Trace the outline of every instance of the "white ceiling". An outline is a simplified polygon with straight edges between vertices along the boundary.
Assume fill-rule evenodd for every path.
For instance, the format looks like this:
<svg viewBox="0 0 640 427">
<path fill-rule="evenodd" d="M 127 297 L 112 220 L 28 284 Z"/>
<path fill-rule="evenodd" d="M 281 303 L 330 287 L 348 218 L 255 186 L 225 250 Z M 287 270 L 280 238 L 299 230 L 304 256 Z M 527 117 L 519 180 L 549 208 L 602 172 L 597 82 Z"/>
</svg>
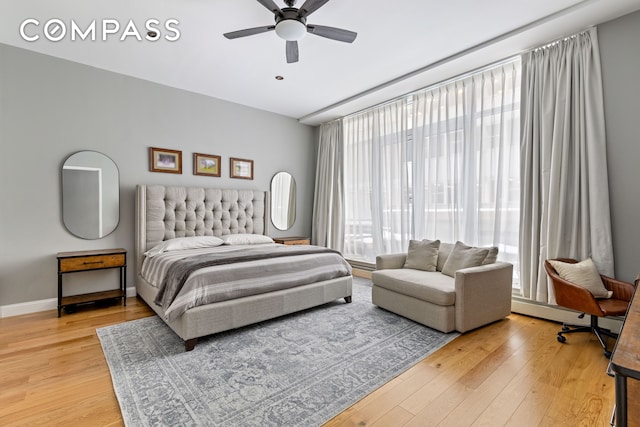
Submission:
<svg viewBox="0 0 640 427">
<path fill-rule="evenodd" d="M 639 9 L 640 0 L 411 0 L 392 2 L 388 0 L 331 0 L 308 18 L 308 23 L 332 26 L 356 31 L 359 35 L 353 44 L 342 43 L 308 34 L 300 43 L 300 62 L 287 65 L 285 58 L 285 42 L 271 32 L 234 40 L 223 38 L 223 33 L 246 28 L 273 24 L 273 14 L 255 0 L 1 0 L 0 5 L 0 42 L 115 72 L 297 118 L 308 124 L 318 124 L 468 71 Z M 133 20 L 143 38 L 145 21 L 152 18 L 162 21 L 177 19 L 180 38 L 176 41 L 138 41 L 132 36 L 123 41 L 119 40 L 129 20 Z M 61 19 L 70 30 L 72 20 L 83 30 L 94 20 L 98 23 L 97 40 L 70 40 L 69 34 L 57 43 L 44 38 L 43 26 L 52 18 Z M 103 42 L 100 27 L 105 19 L 116 19 L 123 28 Z M 27 34 L 42 36 L 35 42 L 22 40 L 19 31 L 21 23 L 28 18 L 38 19 L 40 26 L 27 26 Z M 161 28 L 160 36 L 173 35 Z M 278 74 L 285 78 L 280 81 L 274 79 Z M 275 0 L 283 8 L 283 0 Z M 305 1 L 298 0 L 297 8 Z"/>
</svg>

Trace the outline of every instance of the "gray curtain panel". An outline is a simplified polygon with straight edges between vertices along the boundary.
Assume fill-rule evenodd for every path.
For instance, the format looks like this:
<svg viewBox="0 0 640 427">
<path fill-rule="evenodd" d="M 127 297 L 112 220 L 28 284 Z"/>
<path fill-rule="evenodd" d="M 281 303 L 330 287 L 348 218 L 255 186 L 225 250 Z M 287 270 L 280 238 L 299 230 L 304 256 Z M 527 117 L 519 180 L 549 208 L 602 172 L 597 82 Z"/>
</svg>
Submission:
<svg viewBox="0 0 640 427">
<path fill-rule="evenodd" d="M 597 32 L 595 28 L 524 54 L 522 58 L 522 106 L 520 258 L 521 285 L 523 297 L 553 304 L 555 299 L 543 268 L 543 260 L 558 257 L 569 257 L 581 260 L 591 256 L 602 274 L 613 275 L 613 255 L 610 217 L 602 82 Z"/>
<path fill-rule="evenodd" d="M 343 250 L 344 236 L 344 187 L 343 182 L 344 166 L 342 120 L 321 124 L 320 130 L 317 161 L 313 213 L 312 243 L 341 251 Z"/>
</svg>

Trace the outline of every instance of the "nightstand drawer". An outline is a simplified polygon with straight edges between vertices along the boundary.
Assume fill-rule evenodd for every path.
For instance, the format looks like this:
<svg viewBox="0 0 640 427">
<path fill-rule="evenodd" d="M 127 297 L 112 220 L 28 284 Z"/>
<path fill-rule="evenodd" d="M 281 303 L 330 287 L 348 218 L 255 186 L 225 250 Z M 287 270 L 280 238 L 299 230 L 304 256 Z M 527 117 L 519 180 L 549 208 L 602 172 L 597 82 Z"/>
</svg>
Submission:
<svg viewBox="0 0 640 427">
<path fill-rule="evenodd" d="M 92 270 L 104 268 L 120 267 L 125 265 L 125 254 L 112 254 L 110 255 L 101 255 L 80 257 L 72 258 L 60 259 L 60 272 L 82 271 L 87 270 Z"/>
<path fill-rule="evenodd" d="M 280 238 L 273 238 L 274 242 L 277 243 L 287 245 L 310 245 L 310 239 L 306 237 L 284 237 Z"/>
</svg>

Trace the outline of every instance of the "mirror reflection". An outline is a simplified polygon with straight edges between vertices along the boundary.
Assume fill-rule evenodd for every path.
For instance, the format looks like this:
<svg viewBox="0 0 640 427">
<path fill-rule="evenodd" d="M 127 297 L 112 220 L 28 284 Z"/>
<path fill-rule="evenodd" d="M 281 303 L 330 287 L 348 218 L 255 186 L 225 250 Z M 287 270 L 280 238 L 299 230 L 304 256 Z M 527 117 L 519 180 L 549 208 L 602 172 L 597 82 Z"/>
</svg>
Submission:
<svg viewBox="0 0 640 427">
<path fill-rule="evenodd" d="M 292 175 L 286 172 L 278 172 L 273 177 L 271 183 L 271 217 L 273 225 L 280 230 L 286 230 L 292 227 L 296 218 L 296 185 L 295 180 Z"/>
<path fill-rule="evenodd" d="M 80 151 L 67 158 L 62 167 L 62 201 L 63 223 L 70 232 L 78 237 L 86 239 L 96 239 L 104 237 L 109 234 L 117 227 L 119 220 L 119 175 L 117 167 L 113 160 L 101 153 L 92 151 Z"/>
</svg>

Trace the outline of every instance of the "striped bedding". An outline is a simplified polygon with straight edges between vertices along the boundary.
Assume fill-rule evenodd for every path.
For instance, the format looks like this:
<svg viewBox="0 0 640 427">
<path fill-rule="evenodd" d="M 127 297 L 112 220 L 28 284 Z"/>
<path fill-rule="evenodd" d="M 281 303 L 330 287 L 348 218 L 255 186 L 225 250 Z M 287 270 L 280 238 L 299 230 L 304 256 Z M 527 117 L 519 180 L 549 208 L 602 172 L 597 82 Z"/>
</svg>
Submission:
<svg viewBox="0 0 640 427">
<path fill-rule="evenodd" d="M 352 269 L 340 254 L 320 247 L 304 245 L 289 246 L 276 244 L 261 244 L 259 245 L 225 245 L 213 248 L 193 249 L 169 252 L 144 259 L 141 271 L 143 278 L 153 286 L 158 288 L 159 304 L 163 309 L 167 321 L 173 321 L 192 307 L 280 290 L 350 275 Z M 174 289 L 166 289 L 176 285 L 166 283 L 166 279 L 183 259 L 198 257 L 202 258 L 206 253 L 223 258 L 248 257 L 249 260 L 206 267 L 190 273 L 185 281 Z M 252 259 L 257 252 L 261 258 L 267 249 L 274 252 L 277 257 L 264 259 Z"/>
</svg>

